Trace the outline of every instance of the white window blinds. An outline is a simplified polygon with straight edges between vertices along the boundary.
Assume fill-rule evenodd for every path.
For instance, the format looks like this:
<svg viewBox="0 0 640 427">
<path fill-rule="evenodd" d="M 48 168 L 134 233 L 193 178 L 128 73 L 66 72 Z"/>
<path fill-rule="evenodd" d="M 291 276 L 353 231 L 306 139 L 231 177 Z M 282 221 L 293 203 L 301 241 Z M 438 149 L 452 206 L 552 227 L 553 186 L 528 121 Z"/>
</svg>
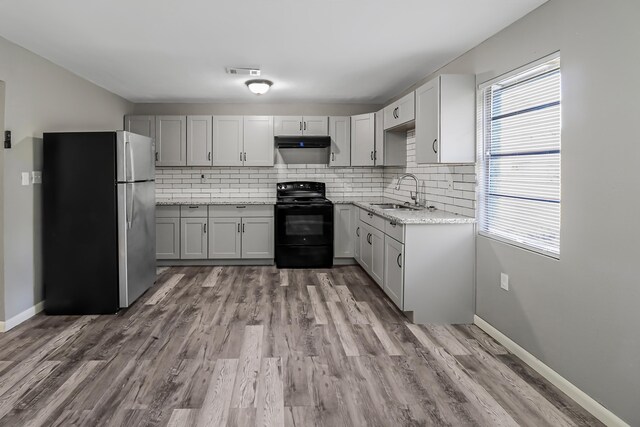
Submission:
<svg viewBox="0 0 640 427">
<path fill-rule="evenodd" d="M 487 85 L 481 92 L 482 100 L 481 134 L 482 144 L 479 186 L 479 233 L 551 256 L 558 257 L 560 250 L 560 216 L 561 90 L 560 57 L 556 57 Z"/>
</svg>

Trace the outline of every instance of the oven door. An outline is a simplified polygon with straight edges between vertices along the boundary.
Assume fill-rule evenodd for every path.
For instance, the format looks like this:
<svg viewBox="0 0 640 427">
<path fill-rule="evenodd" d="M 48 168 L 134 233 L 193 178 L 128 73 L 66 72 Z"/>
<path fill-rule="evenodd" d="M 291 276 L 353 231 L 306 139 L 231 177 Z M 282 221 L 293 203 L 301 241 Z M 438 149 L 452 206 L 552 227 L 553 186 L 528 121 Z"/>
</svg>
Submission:
<svg viewBox="0 0 640 427">
<path fill-rule="evenodd" d="M 311 246 L 322 245 L 333 245 L 333 207 L 330 205 L 302 205 L 285 204 L 276 206 L 276 245 L 307 245 Z"/>
</svg>

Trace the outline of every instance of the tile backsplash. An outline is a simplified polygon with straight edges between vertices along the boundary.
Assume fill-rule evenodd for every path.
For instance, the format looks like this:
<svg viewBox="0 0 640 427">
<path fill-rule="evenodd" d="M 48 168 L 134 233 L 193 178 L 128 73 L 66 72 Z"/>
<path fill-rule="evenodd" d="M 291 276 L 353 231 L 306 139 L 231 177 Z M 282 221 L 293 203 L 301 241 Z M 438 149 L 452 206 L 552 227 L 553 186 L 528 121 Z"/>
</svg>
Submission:
<svg viewBox="0 0 640 427">
<path fill-rule="evenodd" d="M 387 197 L 404 201 L 410 201 L 409 192 L 415 188 L 414 180 L 406 179 L 402 184 L 400 190 L 395 190 L 397 177 L 404 173 L 413 173 L 420 181 L 421 198 L 439 209 L 468 216 L 475 216 L 475 192 L 476 178 L 474 165 L 418 165 L 415 161 L 415 140 L 413 131 L 408 131 L 407 166 L 378 168 L 366 167 L 351 167 L 339 168 L 329 167 L 325 164 L 276 164 L 273 168 L 229 167 L 196 167 L 156 168 L 156 199 L 161 200 L 181 200 L 188 199 L 210 201 L 216 198 L 232 198 L 245 199 L 249 197 L 276 198 L 276 182 L 304 180 L 325 182 L 327 187 L 327 197 L 334 200 L 348 199 L 353 200 L 374 200 Z"/>
<path fill-rule="evenodd" d="M 407 135 L 407 167 L 384 167 L 384 182 L 383 195 L 392 199 L 410 200 L 410 191 L 415 191 L 415 181 L 411 179 L 403 180 L 400 190 L 396 190 L 397 178 L 404 173 L 412 173 L 417 177 L 420 183 L 419 191 L 422 200 L 426 200 L 428 205 L 433 205 L 438 209 L 471 217 L 475 217 L 476 193 L 475 195 L 476 177 L 475 164 L 453 165 L 420 165 L 415 162 L 415 142 L 414 131 L 410 130 Z"/>
</svg>

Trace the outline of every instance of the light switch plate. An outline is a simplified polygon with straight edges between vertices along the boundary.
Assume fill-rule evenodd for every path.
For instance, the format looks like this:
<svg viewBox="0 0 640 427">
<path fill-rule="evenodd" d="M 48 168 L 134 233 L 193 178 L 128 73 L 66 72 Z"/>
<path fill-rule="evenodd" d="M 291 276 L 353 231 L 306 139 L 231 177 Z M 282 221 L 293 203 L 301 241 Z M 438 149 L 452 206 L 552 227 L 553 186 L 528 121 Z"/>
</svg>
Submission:
<svg viewBox="0 0 640 427">
<path fill-rule="evenodd" d="M 29 172 L 22 172 L 21 175 L 21 185 L 24 186 L 29 186 L 30 184 L 30 176 Z"/>
<path fill-rule="evenodd" d="M 509 289 L 509 277 L 507 274 L 503 273 L 501 273 L 500 287 L 505 290 L 508 291 Z"/>
<path fill-rule="evenodd" d="M 40 171 L 32 171 L 31 174 L 31 180 L 32 184 L 42 184 L 42 172 Z"/>
</svg>

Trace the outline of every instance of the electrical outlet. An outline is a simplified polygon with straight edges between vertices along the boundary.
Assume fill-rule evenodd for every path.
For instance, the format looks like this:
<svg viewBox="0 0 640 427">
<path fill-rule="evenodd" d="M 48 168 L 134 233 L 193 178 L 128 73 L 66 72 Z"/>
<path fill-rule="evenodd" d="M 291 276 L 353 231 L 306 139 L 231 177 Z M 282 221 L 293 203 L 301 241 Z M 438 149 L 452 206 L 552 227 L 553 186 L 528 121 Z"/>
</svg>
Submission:
<svg viewBox="0 0 640 427">
<path fill-rule="evenodd" d="M 451 175 L 447 175 L 447 189 L 449 190 L 453 190 L 453 177 Z"/>
<path fill-rule="evenodd" d="M 507 274 L 503 273 L 501 273 L 500 282 L 500 287 L 505 290 L 508 291 L 509 289 L 509 277 Z"/>
<path fill-rule="evenodd" d="M 30 176 L 29 172 L 22 172 L 21 175 L 21 185 L 24 186 L 29 186 L 30 184 Z"/>
</svg>

